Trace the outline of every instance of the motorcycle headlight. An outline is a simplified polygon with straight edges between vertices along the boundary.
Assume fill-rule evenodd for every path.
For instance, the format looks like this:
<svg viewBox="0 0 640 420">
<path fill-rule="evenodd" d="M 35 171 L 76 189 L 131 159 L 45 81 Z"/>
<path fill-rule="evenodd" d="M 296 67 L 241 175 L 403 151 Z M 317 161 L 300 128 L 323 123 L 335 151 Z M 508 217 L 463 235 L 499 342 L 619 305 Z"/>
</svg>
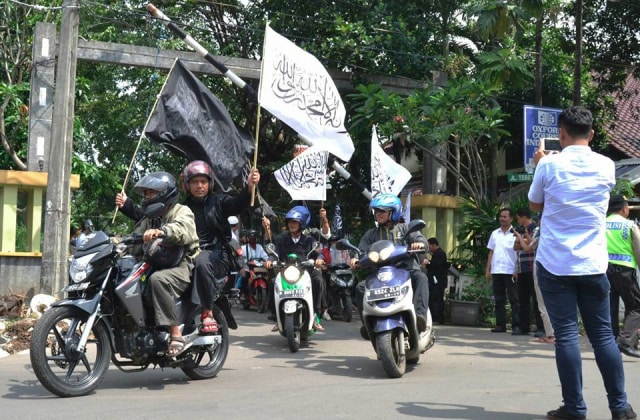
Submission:
<svg viewBox="0 0 640 420">
<path fill-rule="evenodd" d="M 96 254 L 95 253 L 80 257 L 72 260 L 69 269 L 69 276 L 73 283 L 79 283 L 85 280 L 90 274 L 93 270 L 93 266 L 89 264 L 91 260 Z"/>
<path fill-rule="evenodd" d="M 384 241 L 389 243 L 382 244 L 383 246 L 382 248 L 374 246 L 369 252 L 368 255 L 369 259 L 374 263 L 384 262 L 386 260 L 390 257 L 394 250 L 394 246 L 392 242 Z"/>
<path fill-rule="evenodd" d="M 284 270 L 283 275 L 284 278 L 288 283 L 292 284 L 296 283 L 299 279 L 301 274 L 300 269 L 294 266 L 289 266 Z"/>
</svg>

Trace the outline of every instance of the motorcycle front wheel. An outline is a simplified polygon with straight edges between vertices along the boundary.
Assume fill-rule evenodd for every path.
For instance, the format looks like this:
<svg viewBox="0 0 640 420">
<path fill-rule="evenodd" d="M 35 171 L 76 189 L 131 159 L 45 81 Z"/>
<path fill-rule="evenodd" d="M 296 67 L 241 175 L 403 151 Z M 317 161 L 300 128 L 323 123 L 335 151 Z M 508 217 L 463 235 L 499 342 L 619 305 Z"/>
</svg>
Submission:
<svg viewBox="0 0 640 420">
<path fill-rule="evenodd" d="M 78 344 L 81 336 L 86 327 L 89 314 L 75 307 L 55 307 L 47 310 L 35 325 L 30 342 L 30 358 L 33 370 L 41 384 L 48 390 L 59 397 L 72 397 L 86 395 L 93 391 L 99 384 L 106 374 L 111 356 L 111 349 L 108 332 L 104 324 L 100 322 L 94 324 L 85 348 L 82 352 L 78 350 Z"/>
<path fill-rule="evenodd" d="M 384 369 L 388 376 L 392 378 L 398 378 L 402 377 L 406 369 L 406 359 L 403 352 L 404 340 L 404 334 L 403 330 L 397 328 L 390 331 L 386 331 L 376 334 L 376 348 Z"/>
<path fill-rule="evenodd" d="M 348 323 L 352 321 L 353 309 L 351 296 L 347 294 L 343 294 L 345 295 L 342 295 L 343 315 L 343 320 Z"/>
<path fill-rule="evenodd" d="M 223 312 L 217 305 L 213 305 L 213 309 L 214 317 L 218 324 L 218 331 L 216 334 L 221 336 L 221 343 L 195 349 L 187 355 L 193 358 L 193 363 L 181 368 L 184 372 L 190 378 L 195 380 L 208 379 L 215 377 L 221 370 L 227 358 L 229 347 L 229 327 L 225 316 Z M 195 312 L 193 317 L 195 325 L 200 323 L 200 312 Z M 195 327 L 199 329 L 199 324 Z"/>
<path fill-rule="evenodd" d="M 267 289 L 264 287 L 257 287 L 253 289 L 253 294 L 255 301 L 258 314 L 259 313 L 264 313 L 267 308 L 268 299 L 267 296 Z"/>
<path fill-rule="evenodd" d="M 290 351 L 293 353 L 297 352 L 299 350 L 301 341 L 300 331 L 295 329 L 294 317 L 298 314 L 286 314 L 284 320 L 284 329 L 287 339 Z"/>
</svg>

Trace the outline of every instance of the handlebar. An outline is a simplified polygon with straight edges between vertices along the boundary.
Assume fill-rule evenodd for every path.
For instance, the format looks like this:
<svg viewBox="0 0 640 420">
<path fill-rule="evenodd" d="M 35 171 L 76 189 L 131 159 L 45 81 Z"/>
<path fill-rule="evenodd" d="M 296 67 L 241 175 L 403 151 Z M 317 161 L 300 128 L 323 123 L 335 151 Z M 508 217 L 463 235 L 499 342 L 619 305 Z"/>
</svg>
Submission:
<svg viewBox="0 0 640 420">
<path fill-rule="evenodd" d="M 316 265 L 314 260 L 302 260 L 304 261 L 299 261 L 297 265 L 298 265 L 304 268 L 312 268 Z M 277 269 L 281 269 L 291 265 L 290 263 L 278 261 L 272 261 L 272 268 Z"/>
<path fill-rule="evenodd" d="M 143 243 L 143 238 L 142 234 L 138 233 L 133 233 L 131 236 L 124 238 L 122 242 L 126 245 L 139 245 Z"/>
</svg>

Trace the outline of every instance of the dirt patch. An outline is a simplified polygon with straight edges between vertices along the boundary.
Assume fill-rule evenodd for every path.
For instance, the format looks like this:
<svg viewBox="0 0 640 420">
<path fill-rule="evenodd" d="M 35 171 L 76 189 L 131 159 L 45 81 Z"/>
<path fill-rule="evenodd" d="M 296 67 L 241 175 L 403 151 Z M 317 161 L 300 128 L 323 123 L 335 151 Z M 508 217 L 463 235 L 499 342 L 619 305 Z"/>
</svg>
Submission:
<svg viewBox="0 0 640 420">
<path fill-rule="evenodd" d="M 24 350 L 29 349 L 32 330 L 36 320 L 28 318 L 22 319 L 7 319 L 2 322 L 6 322 L 6 328 L 2 333 L 2 338 L 0 346 L 3 350 L 10 354 L 13 354 Z"/>
</svg>

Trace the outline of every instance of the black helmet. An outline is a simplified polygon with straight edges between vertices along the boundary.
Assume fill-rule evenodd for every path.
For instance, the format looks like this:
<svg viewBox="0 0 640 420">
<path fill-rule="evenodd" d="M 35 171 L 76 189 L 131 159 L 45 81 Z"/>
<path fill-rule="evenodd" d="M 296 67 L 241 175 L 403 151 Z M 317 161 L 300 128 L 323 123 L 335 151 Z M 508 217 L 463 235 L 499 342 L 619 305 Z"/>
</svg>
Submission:
<svg viewBox="0 0 640 420">
<path fill-rule="evenodd" d="M 183 258 L 185 253 L 185 248 L 171 243 L 166 240 L 166 238 L 158 238 L 147 245 L 144 245 L 144 260 L 154 266 L 155 268 L 162 269 L 175 267 L 179 265 Z"/>
<path fill-rule="evenodd" d="M 165 209 L 173 205 L 178 200 L 178 191 L 175 179 L 169 172 L 159 171 L 146 175 L 137 182 L 134 187 L 135 192 L 144 197 L 144 190 L 153 190 L 158 191 L 158 195 L 148 200 L 143 199 L 141 205 L 144 215 L 149 218 L 154 218 L 160 216 Z"/>
</svg>

